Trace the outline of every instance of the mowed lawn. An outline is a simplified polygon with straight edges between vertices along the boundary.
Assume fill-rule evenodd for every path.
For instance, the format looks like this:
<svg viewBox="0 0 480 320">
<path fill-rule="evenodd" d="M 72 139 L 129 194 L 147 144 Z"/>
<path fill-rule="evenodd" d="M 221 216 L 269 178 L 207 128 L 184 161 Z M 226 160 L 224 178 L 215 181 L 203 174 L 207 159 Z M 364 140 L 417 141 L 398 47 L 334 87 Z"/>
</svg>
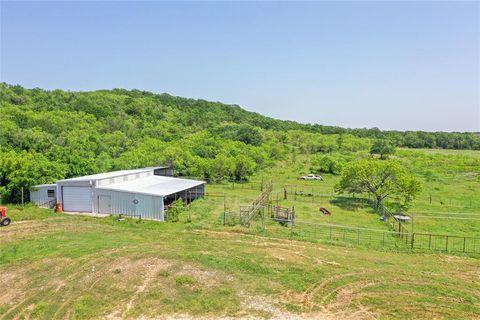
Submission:
<svg viewBox="0 0 480 320">
<path fill-rule="evenodd" d="M 112 218 L 99 219 L 75 216 L 57 215 L 45 210 L 38 220 L 25 220 L 0 229 L 0 269 L 0 319 L 66 319 L 179 318 L 189 319 L 227 317 L 294 319 L 376 319 L 380 318 L 411 319 L 474 319 L 480 314 L 480 260 L 469 257 L 430 254 L 398 253 L 276 239 L 233 232 L 229 229 L 208 230 L 195 223 L 186 223 L 186 212 L 178 223 L 138 222 L 134 220 L 119 222 Z M 30 214 L 28 208 L 12 213 L 18 220 Z M 210 200 L 199 200 L 197 209 L 208 204 Z M 203 213 L 194 213 L 196 219 Z"/>
</svg>

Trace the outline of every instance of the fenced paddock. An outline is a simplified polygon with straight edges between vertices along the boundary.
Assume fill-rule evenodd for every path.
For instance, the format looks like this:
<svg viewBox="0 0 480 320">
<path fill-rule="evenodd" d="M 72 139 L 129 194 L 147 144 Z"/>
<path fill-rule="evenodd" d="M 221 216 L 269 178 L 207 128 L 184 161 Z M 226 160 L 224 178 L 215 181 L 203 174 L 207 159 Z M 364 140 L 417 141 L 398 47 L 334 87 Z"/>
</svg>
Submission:
<svg viewBox="0 0 480 320">
<path fill-rule="evenodd" d="M 403 222 L 395 218 L 395 214 L 388 212 L 387 225 L 375 223 L 367 215 L 374 215 L 377 222 L 381 215 L 375 215 L 372 209 L 372 199 L 361 195 L 348 195 L 340 196 L 322 188 L 304 185 L 273 183 L 269 204 L 264 203 L 261 207 L 267 210 L 273 214 L 275 207 L 284 208 L 298 205 L 299 210 L 294 223 L 282 223 L 268 218 L 265 224 L 264 217 L 259 214 L 261 208 L 257 206 L 244 207 L 241 214 L 232 208 L 225 210 L 223 225 L 234 226 L 246 220 L 253 225 L 244 232 L 251 233 L 260 232 L 267 236 L 278 237 L 309 241 L 323 241 L 375 248 L 428 251 L 452 253 L 480 254 L 480 240 L 475 232 L 480 215 L 475 213 L 421 212 L 410 212 L 411 221 Z M 226 193 L 235 198 L 238 194 L 246 197 L 248 190 L 253 193 L 247 195 L 252 199 L 257 199 L 258 195 L 270 188 L 270 183 L 255 182 L 240 184 L 234 183 L 215 186 L 214 190 L 219 187 Z M 333 209 L 333 217 L 350 215 L 344 219 L 323 218 L 318 212 L 318 205 Z M 432 224 L 432 228 L 428 229 L 427 221 L 430 217 L 442 223 Z M 443 222 L 448 222 L 448 228 L 443 228 Z M 456 220 L 458 228 L 452 225 Z M 415 229 L 411 228 L 414 220 Z M 358 218 L 353 216 L 358 213 Z M 349 205 L 353 208 L 351 212 Z M 252 208 L 256 210 L 246 210 Z"/>
<path fill-rule="evenodd" d="M 316 241 L 320 240 L 325 241 L 338 242 L 358 246 L 363 246 L 376 248 L 397 249 L 449 252 L 454 253 L 480 254 L 480 238 L 470 237 L 464 237 L 445 235 L 438 235 L 418 233 L 401 235 L 396 231 L 388 231 L 350 227 L 346 226 L 326 224 L 316 224 L 303 221 L 296 221 L 292 228 L 284 228 L 283 233 L 276 230 L 268 230 L 266 234 L 288 235 L 291 239 L 311 241 Z"/>
</svg>

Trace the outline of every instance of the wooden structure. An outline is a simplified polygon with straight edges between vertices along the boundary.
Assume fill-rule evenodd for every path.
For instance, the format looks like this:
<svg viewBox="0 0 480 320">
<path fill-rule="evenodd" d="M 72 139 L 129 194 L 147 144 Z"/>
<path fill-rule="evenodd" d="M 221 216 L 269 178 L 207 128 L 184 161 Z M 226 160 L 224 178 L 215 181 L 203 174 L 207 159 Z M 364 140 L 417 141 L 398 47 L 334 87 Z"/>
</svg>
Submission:
<svg viewBox="0 0 480 320">
<path fill-rule="evenodd" d="M 285 222 L 293 222 L 295 218 L 295 211 L 294 207 L 290 208 L 287 208 L 279 206 L 274 206 L 273 208 L 272 215 L 272 219 L 276 221 Z"/>
<path fill-rule="evenodd" d="M 251 205 L 247 206 L 240 206 L 240 223 L 245 226 L 249 226 L 252 220 L 257 213 L 262 213 L 262 218 L 263 226 L 265 223 L 265 209 L 268 205 L 270 200 L 270 195 L 273 189 L 272 184 L 268 184 L 263 190 L 259 197 L 253 201 Z"/>
</svg>

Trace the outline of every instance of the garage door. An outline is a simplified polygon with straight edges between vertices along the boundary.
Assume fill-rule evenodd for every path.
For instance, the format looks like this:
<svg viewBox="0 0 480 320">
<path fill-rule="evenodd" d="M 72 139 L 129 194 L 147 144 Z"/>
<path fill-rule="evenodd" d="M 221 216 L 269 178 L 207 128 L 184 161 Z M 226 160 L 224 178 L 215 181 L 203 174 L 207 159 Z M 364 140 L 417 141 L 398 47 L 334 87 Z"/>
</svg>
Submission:
<svg viewBox="0 0 480 320">
<path fill-rule="evenodd" d="M 63 187 L 63 210 L 69 212 L 92 212 L 92 192 L 90 187 Z"/>
</svg>

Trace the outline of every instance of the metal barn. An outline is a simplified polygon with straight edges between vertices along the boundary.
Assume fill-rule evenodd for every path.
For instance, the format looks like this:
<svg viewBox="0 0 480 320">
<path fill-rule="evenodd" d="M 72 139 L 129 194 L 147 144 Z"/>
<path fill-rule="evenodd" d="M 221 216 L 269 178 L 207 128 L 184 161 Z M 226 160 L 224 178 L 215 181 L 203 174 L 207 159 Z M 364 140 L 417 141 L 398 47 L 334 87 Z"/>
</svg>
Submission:
<svg viewBox="0 0 480 320">
<path fill-rule="evenodd" d="M 30 191 L 30 202 L 35 203 L 38 207 L 47 208 L 51 208 L 55 205 L 57 197 L 56 194 L 56 184 L 44 184 L 35 186 L 33 190 Z"/>
<path fill-rule="evenodd" d="M 62 180 L 53 185 L 36 185 L 30 194 L 31 202 L 40 206 L 51 198 L 44 198 L 44 194 L 51 195 L 54 188 L 56 202 L 66 212 L 86 212 L 100 214 L 123 214 L 129 216 L 141 216 L 142 218 L 163 221 L 165 208 L 173 201 L 180 198 L 189 202 L 205 196 L 205 181 L 175 178 L 167 175 L 174 175 L 170 168 L 163 167 L 116 171 Z"/>
</svg>

